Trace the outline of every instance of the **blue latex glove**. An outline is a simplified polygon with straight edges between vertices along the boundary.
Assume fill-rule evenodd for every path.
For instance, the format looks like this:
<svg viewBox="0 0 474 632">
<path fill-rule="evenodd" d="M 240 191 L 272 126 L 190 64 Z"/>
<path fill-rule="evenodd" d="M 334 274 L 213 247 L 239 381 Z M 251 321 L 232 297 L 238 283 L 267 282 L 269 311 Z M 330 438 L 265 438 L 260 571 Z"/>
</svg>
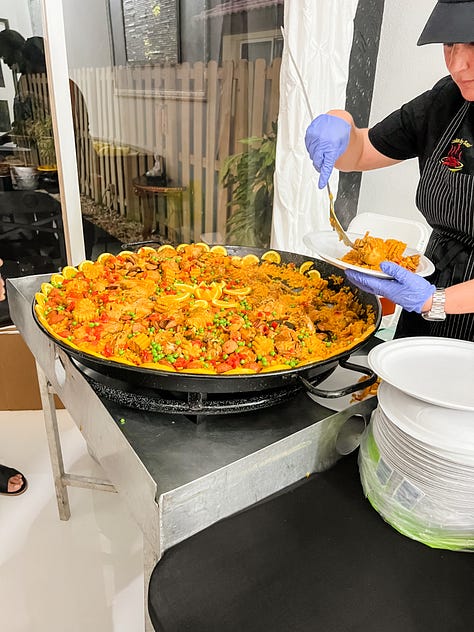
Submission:
<svg viewBox="0 0 474 632">
<path fill-rule="evenodd" d="M 423 306 L 428 298 L 433 295 L 436 288 L 422 277 L 392 262 L 385 261 L 380 264 L 380 269 L 394 279 L 385 279 L 362 273 L 352 270 L 346 270 L 346 278 L 360 289 L 370 293 L 385 297 L 394 302 L 402 306 L 407 311 L 420 313 Z"/>
<path fill-rule="evenodd" d="M 313 120 L 307 129 L 305 137 L 305 141 L 306 147 L 316 169 L 320 174 L 318 186 L 321 190 L 326 186 L 336 161 L 346 150 L 349 142 L 351 127 L 347 122 L 336 116 L 326 114 L 322 114 Z"/>
</svg>

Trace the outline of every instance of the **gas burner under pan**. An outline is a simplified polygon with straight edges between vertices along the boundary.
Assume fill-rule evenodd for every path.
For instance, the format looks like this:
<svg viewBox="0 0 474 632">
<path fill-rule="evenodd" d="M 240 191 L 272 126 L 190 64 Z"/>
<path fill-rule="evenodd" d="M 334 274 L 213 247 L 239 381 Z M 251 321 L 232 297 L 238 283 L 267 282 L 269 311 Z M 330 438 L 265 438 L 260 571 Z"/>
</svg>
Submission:
<svg viewBox="0 0 474 632">
<path fill-rule="evenodd" d="M 82 373 L 98 396 L 115 402 L 123 406 L 150 412 L 160 412 L 170 414 L 180 414 L 189 417 L 194 421 L 199 422 L 201 417 L 254 411 L 279 404 L 292 398 L 303 389 L 301 385 L 265 390 L 259 393 L 212 394 L 208 393 L 184 392 L 175 392 L 155 389 L 143 388 L 103 375 L 85 366 L 74 360 L 75 364 Z"/>
</svg>

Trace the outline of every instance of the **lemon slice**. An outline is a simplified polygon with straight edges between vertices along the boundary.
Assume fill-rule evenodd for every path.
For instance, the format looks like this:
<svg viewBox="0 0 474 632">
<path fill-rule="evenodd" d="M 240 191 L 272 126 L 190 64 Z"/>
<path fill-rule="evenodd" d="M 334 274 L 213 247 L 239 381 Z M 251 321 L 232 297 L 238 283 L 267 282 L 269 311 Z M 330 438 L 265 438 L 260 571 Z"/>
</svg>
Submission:
<svg viewBox="0 0 474 632">
<path fill-rule="evenodd" d="M 62 274 L 56 273 L 52 275 L 50 281 L 53 286 L 56 285 L 61 285 L 63 282 L 65 277 Z"/>
<path fill-rule="evenodd" d="M 207 300 L 207 301 L 215 299 L 219 299 L 222 293 L 222 289 L 219 284 L 215 283 L 211 283 L 211 286 L 200 285 L 196 287 L 194 292 L 195 296 L 199 299 Z"/>
<path fill-rule="evenodd" d="M 147 253 L 150 253 L 154 254 L 156 253 L 156 249 L 150 246 L 143 246 L 138 249 L 137 254 L 143 255 Z"/>
<path fill-rule="evenodd" d="M 37 302 L 36 302 L 34 306 L 34 309 L 37 315 L 37 316 L 41 322 L 46 322 L 44 318 L 44 309 L 42 304 Z M 44 296 L 42 295 L 41 295 L 39 296 Z"/>
<path fill-rule="evenodd" d="M 227 255 L 227 250 L 224 246 L 220 245 L 215 245 L 210 248 L 210 251 L 215 254 L 226 255 Z"/>
<path fill-rule="evenodd" d="M 179 252 L 182 250 L 184 250 L 190 244 L 185 243 L 181 243 L 183 244 L 179 244 L 176 248 L 176 251 Z"/>
<path fill-rule="evenodd" d="M 261 372 L 270 372 L 274 371 L 287 370 L 291 367 L 287 366 L 289 365 L 279 364 L 269 366 L 265 367 L 262 368 Z"/>
<path fill-rule="evenodd" d="M 212 301 L 212 305 L 213 305 L 220 308 L 229 309 L 233 308 L 238 307 L 238 303 L 234 302 L 221 300 L 217 299 L 213 299 Z"/>
<path fill-rule="evenodd" d="M 185 292 L 185 293 L 166 295 L 161 296 L 159 300 L 163 300 L 167 303 L 180 303 L 185 301 L 190 298 L 190 294 L 189 292 Z"/>
<path fill-rule="evenodd" d="M 300 273 L 303 274 L 309 270 L 314 264 L 314 262 L 310 261 L 306 261 L 300 265 L 299 270 Z"/>
<path fill-rule="evenodd" d="M 203 242 L 198 242 L 194 244 L 196 245 L 194 246 L 199 246 L 203 248 L 206 252 L 209 252 L 210 250 L 210 246 L 207 244 Z"/>
<path fill-rule="evenodd" d="M 315 269 L 309 271 L 308 272 L 307 276 L 312 280 L 314 280 L 321 279 L 321 275 L 319 271 Z"/>
<path fill-rule="evenodd" d="M 77 272 L 78 272 L 77 268 L 70 266 L 66 265 L 61 271 L 61 273 L 65 279 L 70 279 L 76 276 Z"/>
<path fill-rule="evenodd" d="M 206 308 L 210 305 L 209 304 L 207 300 L 200 299 L 196 301 L 195 301 L 193 305 L 192 306 L 193 310 L 195 308 Z"/>
<path fill-rule="evenodd" d="M 191 373 L 198 374 L 214 374 L 218 373 L 213 369 L 203 368 L 185 368 L 180 371 L 181 372 Z"/>
<path fill-rule="evenodd" d="M 78 270 L 82 272 L 83 270 L 91 265 L 93 265 L 93 262 L 89 260 L 85 260 L 80 263 L 77 265 Z M 119 253 L 122 254 L 124 253 Z"/>
<path fill-rule="evenodd" d="M 46 300 L 46 296 L 42 293 L 38 292 L 35 295 L 35 300 L 37 305 L 42 306 L 43 306 Z"/>
<path fill-rule="evenodd" d="M 134 256 L 135 254 L 134 252 L 127 250 L 123 250 L 125 251 L 121 251 L 118 256 L 125 257 L 130 256 Z"/>
<path fill-rule="evenodd" d="M 102 263 L 104 263 L 108 258 L 115 256 L 110 253 L 106 252 L 99 254 L 99 256 L 97 258 L 97 262 Z"/>
<path fill-rule="evenodd" d="M 255 370 L 248 368 L 240 367 L 242 368 L 237 368 L 231 369 L 222 373 L 221 374 L 221 375 L 242 374 L 255 374 L 256 372 Z"/>
<path fill-rule="evenodd" d="M 239 256 L 235 255 L 231 257 L 231 261 L 235 266 L 240 267 L 242 264 L 242 258 Z"/>
<path fill-rule="evenodd" d="M 251 291 L 251 287 L 247 286 L 248 287 L 238 288 L 234 289 L 224 288 L 223 292 L 228 295 L 240 297 L 248 295 Z"/>
<path fill-rule="evenodd" d="M 163 244 L 162 246 L 158 246 L 157 251 L 158 252 L 163 252 L 163 250 L 176 250 L 176 248 L 170 244 Z"/>
<path fill-rule="evenodd" d="M 270 250 L 266 252 L 261 256 L 261 260 L 269 262 L 278 264 L 281 263 L 281 258 L 280 254 L 276 251 L 272 250 Z"/>
<path fill-rule="evenodd" d="M 78 268 L 84 275 L 87 279 L 91 280 L 96 279 L 100 277 L 102 273 L 102 269 L 100 266 L 96 266 L 92 261 L 87 260 L 79 264 Z"/>
<path fill-rule="evenodd" d="M 182 292 L 186 292 L 193 293 L 198 285 L 194 285 L 182 283 L 175 283 L 174 286 L 175 289 Z"/>
<path fill-rule="evenodd" d="M 46 282 L 41 284 L 41 291 L 46 297 L 52 289 L 54 289 L 50 282 Z"/>
<path fill-rule="evenodd" d="M 259 259 L 256 255 L 252 254 L 246 254 L 242 259 L 242 265 L 245 266 L 249 266 L 258 265 L 259 263 Z"/>
</svg>

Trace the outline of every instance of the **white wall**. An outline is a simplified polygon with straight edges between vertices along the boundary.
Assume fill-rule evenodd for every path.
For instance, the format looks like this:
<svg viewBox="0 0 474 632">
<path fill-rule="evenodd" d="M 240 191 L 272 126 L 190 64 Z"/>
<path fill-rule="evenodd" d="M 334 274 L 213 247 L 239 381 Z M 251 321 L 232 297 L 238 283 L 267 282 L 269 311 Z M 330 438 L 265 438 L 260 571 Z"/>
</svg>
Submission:
<svg viewBox="0 0 474 632">
<path fill-rule="evenodd" d="M 28 3 L 27 0 L 0 0 L 0 18 L 4 18 L 8 19 L 10 28 L 19 32 L 25 39 L 33 35 Z"/>
<path fill-rule="evenodd" d="M 439 78 L 448 74 L 444 63 L 441 43 L 417 47 L 416 42 L 435 4 L 434 0 L 385 0 L 385 7 L 370 122 L 371 126 L 407 101 L 433 86 Z M 414 219 L 424 220 L 415 205 L 415 194 L 419 176 L 418 163 L 416 158 L 385 169 L 363 173 L 358 212 L 368 211 Z"/>
<path fill-rule="evenodd" d="M 80 0 L 80 4 L 75 0 L 62 0 L 65 26 L 68 63 L 69 69 L 102 67 L 111 66 L 111 47 L 106 0 Z"/>
</svg>

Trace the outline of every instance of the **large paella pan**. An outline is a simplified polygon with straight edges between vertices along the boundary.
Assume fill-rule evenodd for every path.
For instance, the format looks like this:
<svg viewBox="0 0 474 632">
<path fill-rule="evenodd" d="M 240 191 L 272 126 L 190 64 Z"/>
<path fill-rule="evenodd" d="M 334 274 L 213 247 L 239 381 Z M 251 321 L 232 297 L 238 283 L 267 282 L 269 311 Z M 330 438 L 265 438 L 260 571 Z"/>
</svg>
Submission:
<svg viewBox="0 0 474 632">
<path fill-rule="evenodd" d="M 68 266 L 42 285 L 35 297 L 34 314 L 39 327 L 71 356 L 98 373 L 143 387 L 192 392 L 225 393 L 258 391 L 303 382 L 308 389 L 342 363 L 374 334 L 381 320 L 380 303 L 376 297 L 359 291 L 344 279 L 336 267 L 308 257 L 287 252 L 232 246 L 208 246 L 204 244 L 182 244 L 178 246 L 142 246 L 136 251 L 126 250 L 116 255 L 104 253 L 95 262 L 87 261 L 75 267 Z"/>
</svg>

